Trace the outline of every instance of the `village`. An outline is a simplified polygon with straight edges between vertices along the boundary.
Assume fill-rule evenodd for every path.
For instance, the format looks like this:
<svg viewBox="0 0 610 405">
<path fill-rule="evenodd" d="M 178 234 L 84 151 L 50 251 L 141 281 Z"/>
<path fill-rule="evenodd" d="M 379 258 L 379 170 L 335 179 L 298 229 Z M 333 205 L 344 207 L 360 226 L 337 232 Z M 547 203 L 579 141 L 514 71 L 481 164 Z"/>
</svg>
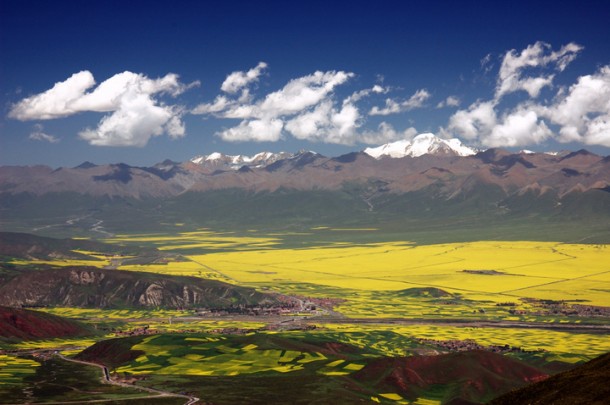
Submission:
<svg viewBox="0 0 610 405">
<path fill-rule="evenodd" d="M 479 344 L 474 340 L 470 339 L 460 340 L 441 340 L 418 338 L 417 340 L 419 344 L 432 345 L 444 349 L 450 352 L 458 352 L 476 350 L 480 350 L 503 354 L 504 353 L 527 353 L 542 352 L 545 350 L 526 350 L 520 347 L 505 345 L 496 345 L 484 346 Z"/>
</svg>

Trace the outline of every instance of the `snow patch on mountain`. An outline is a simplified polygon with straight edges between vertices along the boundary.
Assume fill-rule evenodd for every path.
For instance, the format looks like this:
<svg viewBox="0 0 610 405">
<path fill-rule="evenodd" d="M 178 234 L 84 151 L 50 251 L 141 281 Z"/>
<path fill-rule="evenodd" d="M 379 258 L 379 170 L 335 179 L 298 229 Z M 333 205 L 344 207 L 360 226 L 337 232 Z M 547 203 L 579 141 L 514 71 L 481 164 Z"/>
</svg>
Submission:
<svg viewBox="0 0 610 405">
<path fill-rule="evenodd" d="M 394 142 L 385 144 L 378 147 L 366 148 L 363 152 L 377 159 L 387 156 L 394 158 L 400 158 L 408 156 L 412 157 L 416 157 L 428 154 L 436 155 L 457 156 L 470 156 L 476 154 L 477 150 L 463 145 L 459 139 L 455 138 L 446 140 L 438 137 L 430 133 L 426 133 L 416 136 L 412 141 L 406 140 L 401 140 Z"/>
<path fill-rule="evenodd" d="M 237 170 L 244 166 L 253 167 L 263 167 L 282 159 L 290 158 L 294 155 L 284 152 L 275 153 L 269 152 L 261 152 L 253 156 L 235 155 L 225 155 L 218 152 L 214 152 L 209 155 L 202 155 L 192 158 L 190 161 L 195 164 L 203 166 L 209 166 L 220 167 L 227 169 Z"/>
</svg>

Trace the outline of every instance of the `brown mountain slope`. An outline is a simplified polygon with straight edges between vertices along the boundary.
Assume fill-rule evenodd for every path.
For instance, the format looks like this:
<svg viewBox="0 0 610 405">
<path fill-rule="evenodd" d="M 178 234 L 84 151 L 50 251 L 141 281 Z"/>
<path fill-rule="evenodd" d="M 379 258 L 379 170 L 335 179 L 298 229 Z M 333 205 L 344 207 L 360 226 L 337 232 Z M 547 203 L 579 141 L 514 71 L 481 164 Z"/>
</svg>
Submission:
<svg viewBox="0 0 610 405">
<path fill-rule="evenodd" d="M 495 353 L 483 351 L 470 351 L 430 356 L 417 356 L 398 358 L 385 358 L 373 361 L 354 375 L 355 380 L 373 382 L 375 387 L 380 392 L 395 392 L 412 401 L 419 397 L 426 397 L 428 392 L 438 390 L 441 386 L 444 393 L 442 403 L 480 403 L 488 400 L 501 393 L 548 377 L 544 372 L 517 360 Z"/>
<path fill-rule="evenodd" d="M 12 308 L 0 306 L 0 338 L 15 338 L 23 340 L 84 336 L 93 334 L 88 328 L 78 322 L 72 320 L 41 312 L 23 309 Z"/>
<path fill-rule="evenodd" d="M 587 363 L 567 372 L 560 373 L 545 380 L 508 393 L 491 401 L 489 405 L 508 405 L 519 404 L 542 405 L 546 404 L 565 405 L 579 405 L 583 404 L 596 405 L 608 404 L 610 397 L 610 360 L 610 352 L 598 357 Z"/>
</svg>

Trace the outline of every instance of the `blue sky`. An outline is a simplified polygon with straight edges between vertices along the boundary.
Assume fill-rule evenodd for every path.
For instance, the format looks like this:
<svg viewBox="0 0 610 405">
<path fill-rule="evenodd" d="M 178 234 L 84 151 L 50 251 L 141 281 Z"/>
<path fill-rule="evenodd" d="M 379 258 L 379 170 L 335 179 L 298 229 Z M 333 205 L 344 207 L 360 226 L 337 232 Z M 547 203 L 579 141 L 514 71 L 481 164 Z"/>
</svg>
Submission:
<svg viewBox="0 0 610 405">
<path fill-rule="evenodd" d="M 3 101 L 0 122 L 0 164 L 74 166 L 86 160 L 96 163 L 122 162 L 148 166 L 167 158 L 178 161 L 217 151 L 229 154 L 253 154 L 262 150 L 289 151 L 308 149 L 332 156 L 428 132 L 447 138 L 457 137 L 470 146 L 536 150 L 587 149 L 606 155 L 610 154 L 610 6 L 607 1 L 569 2 L 526 2 L 352 1 L 234 2 L 90 1 L 0 1 L 0 93 Z"/>
</svg>

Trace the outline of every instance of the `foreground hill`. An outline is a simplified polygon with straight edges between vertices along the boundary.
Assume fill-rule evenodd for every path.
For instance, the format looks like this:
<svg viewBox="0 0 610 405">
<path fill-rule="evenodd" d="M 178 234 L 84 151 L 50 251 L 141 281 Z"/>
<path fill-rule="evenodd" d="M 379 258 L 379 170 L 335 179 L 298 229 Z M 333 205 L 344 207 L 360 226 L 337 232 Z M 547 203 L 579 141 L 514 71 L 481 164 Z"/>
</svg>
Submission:
<svg viewBox="0 0 610 405">
<path fill-rule="evenodd" d="M 561 373 L 537 383 L 506 394 L 490 402 L 490 405 L 503 405 L 522 404 L 541 405 L 545 404 L 568 405 L 576 405 L 585 404 L 598 405 L 607 404 L 610 397 L 610 387 L 608 383 L 610 376 L 610 352 L 572 370 Z"/>
<path fill-rule="evenodd" d="M 0 306 L 0 338 L 18 339 L 22 340 L 45 339 L 67 337 L 74 337 L 90 335 L 93 333 L 86 326 L 76 321 L 45 313 L 23 309 L 12 308 Z"/>
<path fill-rule="evenodd" d="M 260 305 L 271 304 L 276 301 L 272 296 L 258 292 L 251 288 L 235 286 L 223 282 L 192 277 L 171 276 L 148 273 L 100 269 L 95 267 L 77 266 L 56 267 L 40 265 L 38 270 L 11 270 L 0 279 L 0 305 L 15 306 L 62 306 L 96 308 L 149 308 L 153 307 L 178 308 L 191 308 L 195 307 L 220 308 L 238 305 Z"/>
<path fill-rule="evenodd" d="M 424 398 L 440 401 L 444 404 L 474 404 L 483 403 L 503 392 L 546 378 L 547 374 L 536 367 L 500 354 L 482 351 L 473 351 L 426 356 L 397 357 L 377 357 L 366 347 L 358 347 L 332 340 L 332 335 L 312 334 L 305 336 L 297 334 L 283 334 L 271 335 L 255 333 L 243 336 L 225 335 L 221 341 L 208 335 L 157 335 L 153 337 L 140 336 L 112 339 L 97 343 L 78 354 L 77 359 L 103 364 L 113 370 L 137 370 L 146 376 L 146 381 L 152 381 L 165 375 L 164 367 L 173 367 L 173 377 L 181 376 L 173 384 L 174 390 L 190 390 L 205 401 L 210 400 L 217 404 L 280 403 L 320 404 L 325 403 L 345 404 L 358 403 L 404 403 Z M 195 371 L 204 362 L 206 372 L 200 374 Z M 271 372 L 276 367 L 284 367 L 281 372 Z"/>
<path fill-rule="evenodd" d="M 391 358 L 383 358 L 373 361 L 354 375 L 355 380 L 373 382 L 375 387 L 382 392 L 399 392 L 403 397 L 414 400 L 436 390 L 444 393 L 442 403 L 479 403 L 487 401 L 500 393 L 548 377 L 545 373 L 538 369 L 522 362 L 496 353 L 484 351 L 468 351 L 429 356 L 418 356 Z"/>
</svg>

